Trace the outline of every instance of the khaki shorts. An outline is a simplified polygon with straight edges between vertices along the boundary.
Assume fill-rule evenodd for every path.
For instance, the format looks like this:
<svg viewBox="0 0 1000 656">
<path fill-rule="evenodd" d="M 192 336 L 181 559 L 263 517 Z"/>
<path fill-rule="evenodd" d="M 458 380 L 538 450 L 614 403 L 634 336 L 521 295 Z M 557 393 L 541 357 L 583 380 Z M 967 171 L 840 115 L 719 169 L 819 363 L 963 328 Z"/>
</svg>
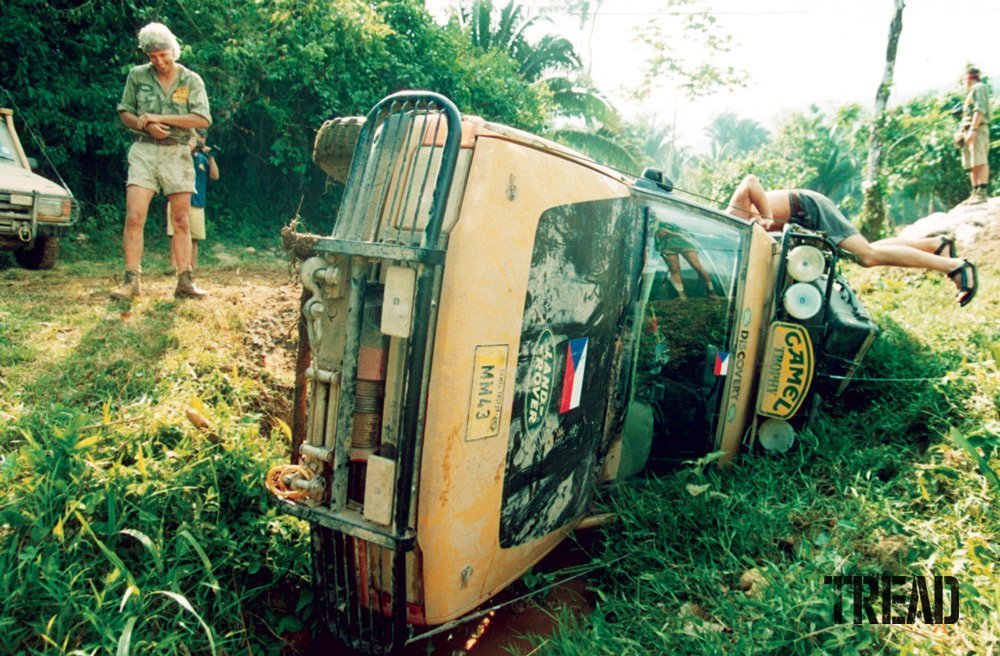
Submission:
<svg viewBox="0 0 1000 656">
<path fill-rule="evenodd" d="M 963 169 L 968 170 L 988 163 L 989 141 L 989 130 L 987 126 L 982 125 L 976 130 L 972 142 L 965 144 L 961 150 L 961 160 Z"/>
<path fill-rule="evenodd" d="M 189 219 L 190 232 L 192 240 L 206 240 L 205 209 L 191 206 L 190 210 Z M 174 236 L 174 231 L 173 224 L 171 218 L 171 207 L 168 202 L 167 209 L 167 232 L 168 236 Z"/>
<path fill-rule="evenodd" d="M 134 142 L 130 147 L 128 153 L 129 170 L 127 184 L 134 185 L 167 195 L 184 192 L 195 193 L 195 172 L 190 150 L 186 144 L 168 145 L 160 145 L 152 143 Z"/>
</svg>

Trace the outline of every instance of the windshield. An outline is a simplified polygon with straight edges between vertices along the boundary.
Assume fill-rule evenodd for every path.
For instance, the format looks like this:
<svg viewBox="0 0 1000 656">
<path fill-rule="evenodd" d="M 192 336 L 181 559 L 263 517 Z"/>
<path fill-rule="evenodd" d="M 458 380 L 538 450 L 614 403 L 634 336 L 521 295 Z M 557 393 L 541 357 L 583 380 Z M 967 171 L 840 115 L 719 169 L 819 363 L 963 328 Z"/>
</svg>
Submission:
<svg viewBox="0 0 1000 656">
<path fill-rule="evenodd" d="M 749 233 L 738 224 L 712 212 L 677 202 L 649 200 L 648 217 L 652 242 L 647 253 L 646 279 L 651 282 L 642 336 L 637 373 L 637 395 L 653 407 L 655 425 L 653 459 L 672 459 L 694 452 L 704 452 L 714 432 L 725 376 L 728 346 L 730 342 L 741 254 Z"/>
<path fill-rule="evenodd" d="M 14 143 L 5 120 L 0 120 L 0 161 L 18 162 Z"/>
</svg>

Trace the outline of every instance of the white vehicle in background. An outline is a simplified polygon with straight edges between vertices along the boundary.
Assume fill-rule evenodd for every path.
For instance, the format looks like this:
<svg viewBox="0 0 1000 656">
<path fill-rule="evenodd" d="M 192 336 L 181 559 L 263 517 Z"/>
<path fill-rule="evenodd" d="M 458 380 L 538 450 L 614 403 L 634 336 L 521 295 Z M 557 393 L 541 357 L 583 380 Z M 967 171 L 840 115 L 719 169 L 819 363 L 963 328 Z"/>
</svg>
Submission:
<svg viewBox="0 0 1000 656">
<path fill-rule="evenodd" d="M 13 111 L 6 108 L 0 108 L 0 200 L 0 249 L 13 251 L 15 258 L 20 265 L 28 269 L 51 269 L 55 264 L 58 256 L 59 240 L 78 219 L 80 206 L 67 188 L 32 172 L 34 162 L 25 155 L 13 122 Z"/>
</svg>

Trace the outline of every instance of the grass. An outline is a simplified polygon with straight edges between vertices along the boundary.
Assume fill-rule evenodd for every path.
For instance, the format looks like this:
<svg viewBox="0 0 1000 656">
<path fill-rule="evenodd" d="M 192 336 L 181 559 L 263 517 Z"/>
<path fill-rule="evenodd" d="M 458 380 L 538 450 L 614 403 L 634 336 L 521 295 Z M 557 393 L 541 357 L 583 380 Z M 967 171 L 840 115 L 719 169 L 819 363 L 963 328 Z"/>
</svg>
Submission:
<svg viewBox="0 0 1000 656">
<path fill-rule="evenodd" d="M 105 300 L 120 262 L 78 250 L 51 272 L 26 272 L 0 261 L 0 595 L 1 652 L 24 654 L 289 654 L 306 640 L 314 620 L 308 588 L 308 528 L 271 510 L 261 483 L 268 465 L 286 460 L 289 375 L 274 361 L 293 334 L 297 293 L 283 261 L 235 248 L 207 249 L 200 280 L 215 292 L 207 302 L 174 302 L 161 248 L 153 241 L 146 261 L 146 295 L 128 308 Z M 534 637 L 537 654 L 996 654 L 1000 637 L 1000 515 L 995 510 L 1000 493 L 992 478 L 1000 470 L 998 265 L 981 256 L 981 295 L 965 310 L 952 309 L 950 288 L 937 276 L 886 270 L 851 270 L 852 279 L 884 330 L 847 394 L 822 408 L 793 451 L 781 457 L 747 454 L 724 472 L 702 460 L 665 476 L 621 486 L 605 503 L 619 518 L 591 550 L 600 573 L 589 578 L 597 609 L 585 618 L 563 614 L 553 635 Z M 850 600 L 845 604 L 846 625 L 832 621 L 833 592 L 823 577 L 883 573 L 955 576 L 961 583 L 961 619 L 957 625 L 853 626 Z M 192 407 L 210 419 L 214 433 L 199 432 L 184 417 Z"/>
<path fill-rule="evenodd" d="M 202 273 L 207 285 L 217 289 L 216 299 L 207 303 L 177 303 L 170 297 L 173 283 L 163 258 L 147 257 L 146 295 L 129 307 L 106 301 L 115 264 L 70 259 L 51 272 L 29 272 L 0 266 L 0 594 L 4 600 L 0 616 L 4 639 L 0 652 L 23 654 L 173 654 L 278 653 L 308 619 L 308 528 L 272 511 L 261 482 L 269 464 L 287 460 L 287 426 L 280 420 L 291 383 L 286 372 L 264 366 L 284 332 L 260 329 L 289 320 L 293 329 L 296 294 L 282 260 L 236 252 Z M 184 417 L 191 406 L 210 419 L 214 432 L 197 431 Z"/>
<path fill-rule="evenodd" d="M 801 435 L 797 448 L 783 456 L 744 454 L 730 470 L 720 471 L 701 460 L 662 478 L 652 478 L 618 488 L 605 504 L 620 520 L 606 531 L 594 560 L 609 564 L 590 584 L 597 597 L 597 611 L 589 617 L 565 620 L 556 635 L 535 638 L 538 655 L 693 654 L 990 654 L 1000 650 L 1000 519 L 1000 486 L 995 477 L 1000 468 L 1000 381 L 999 267 L 986 257 L 979 257 L 982 281 L 978 299 L 964 310 L 952 306 L 950 285 L 941 278 L 913 272 L 853 269 L 849 274 L 883 329 L 859 377 L 841 398 L 828 403 Z M 850 587 L 844 596 L 846 624 L 833 622 L 834 593 L 823 577 L 837 575 L 955 576 L 960 584 L 960 621 L 952 625 L 854 625 Z M 906 615 L 905 604 L 893 606 L 893 615 Z"/>
</svg>

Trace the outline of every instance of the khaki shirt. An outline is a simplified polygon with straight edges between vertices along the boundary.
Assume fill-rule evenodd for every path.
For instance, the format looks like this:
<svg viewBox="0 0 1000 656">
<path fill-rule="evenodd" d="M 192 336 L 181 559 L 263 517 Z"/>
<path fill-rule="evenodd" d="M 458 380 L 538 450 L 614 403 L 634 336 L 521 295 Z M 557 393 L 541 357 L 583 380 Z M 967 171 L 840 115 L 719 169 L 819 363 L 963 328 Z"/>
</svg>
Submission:
<svg viewBox="0 0 1000 656">
<path fill-rule="evenodd" d="M 157 78 L 152 64 L 147 63 L 133 67 L 128 74 L 121 100 L 117 107 L 118 112 L 130 112 L 138 116 L 149 113 L 167 115 L 197 114 L 211 122 L 209 103 L 203 80 L 198 74 L 177 63 L 178 74 L 170 88 L 165 92 Z M 172 139 L 185 144 L 194 136 L 194 129 L 168 126 Z M 148 136 L 146 132 L 131 130 L 134 134 Z"/>
<path fill-rule="evenodd" d="M 962 127 L 965 128 L 971 125 L 974 114 L 978 111 L 982 116 L 982 122 L 981 126 L 987 126 L 990 120 L 989 105 L 989 95 L 986 86 L 980 82 L 975 84 L 969 91 L 963 105 Z"/>
</svg>

